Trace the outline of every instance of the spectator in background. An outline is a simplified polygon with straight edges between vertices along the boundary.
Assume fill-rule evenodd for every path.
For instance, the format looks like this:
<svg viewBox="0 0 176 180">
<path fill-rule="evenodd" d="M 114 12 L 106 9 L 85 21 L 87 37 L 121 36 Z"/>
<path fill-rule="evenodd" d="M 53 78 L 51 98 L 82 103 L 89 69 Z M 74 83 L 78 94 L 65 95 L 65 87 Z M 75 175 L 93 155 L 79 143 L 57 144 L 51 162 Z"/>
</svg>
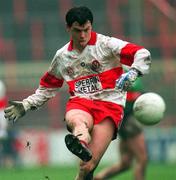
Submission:
<svg viewBox="0 0 176 180">
<path fill-rule="evenodd" d="M 4 117 L 4 110 L 7 104 L 7 100 L 6 87 L 3 81 L 1 79 L 0 82 L 0 168 L 1 166 L 3 167 L 10 168 L 18 164 L 18 153 L 16 147 L 16 133 L 13 129 L 9 128 L 7 120 Z"/>
<path fill-rule="evenodd" d="M 143 47 L 122 40 L 97 33 L 92 30 L 93 16 L 92 12 L 86 7 L 79 7 L 72 8 L 67 12 L 66 17 L 67 30 L 71 39 L 68 43 L 58 50 L 48 70 L 41 79 L 39 87 L 34 94 L 21 101 L 11 101 L 10 106 L 5 109 L 5 117 L 9 120 L 15 121 L 26 114 L 27 111 L 37 109 L 50 99 L 56 95 L 58 88 L 62 87 L 64 80 L 66 81 L 69 87 L 69 91 L 71 96 L 66 106 L 65 122 L 70 133 L 66 135 L 65 140 L 66 146 L 70 151 L 81 159 L 79 166 L 79 171 L 76 177 L 76 180 L 92 180 L 94 171 L 110 143 L 115 138 L 122 120 L 123 114 L 123 109 L 126 99 L 126 91 L 138 77 L 149 72 L 151 59 L 150 58 L 150 52 Z M 130 70 L 126 73 L 123 73 L 122 64 L 126 64 L 130 66 Z"/>
<path fill-rule="evenodd" d="M 119 132 L 120 141 L 119 144 L 120 162 L 118 162 L 109 167 L 109 166 L 101 171 L 96 175 L 95 180 L 105 180 L 115 176 L 117 176 L 122 173 L 125 172 L 134 166 L 134 180 L 144 180 L 145 178 L 145 174 L 147 163 L 147 151 L 145 142 L 144 133 L 142 129 L 142 125 L 134 118 L 133 113 L 133 105 L 136 99 L 141 95 L 143 91 L 143 87 L 142 82 L 140 78 L 138 78 L 130 89 L 128 90 L 127 95 L 127 100 L 126 105 L 124 111 L 124 117 Z"/>
<path fill-rule="evenodd" d="M 3 156 L 4 146 L 4 142 L 7 138 L 7 125 L 8 127 L 7 121 L 4 117 L 4 110 L 6 106 L 7 102 L 6 91 L 5 83 L 4 85 L 3 81 L 0 80 L 0 165 L 2 165 L 3 161 Z"/>
<path fill-rule="evenodd" d="M 5 83 L 4 85 L 3 81 L 0 80 L 0 139 L 6 138 L 7 136 L 7 121 L 4 117 L 4 110 L 6 106 L 7 102 L 6 91 Z"/>
</svg>

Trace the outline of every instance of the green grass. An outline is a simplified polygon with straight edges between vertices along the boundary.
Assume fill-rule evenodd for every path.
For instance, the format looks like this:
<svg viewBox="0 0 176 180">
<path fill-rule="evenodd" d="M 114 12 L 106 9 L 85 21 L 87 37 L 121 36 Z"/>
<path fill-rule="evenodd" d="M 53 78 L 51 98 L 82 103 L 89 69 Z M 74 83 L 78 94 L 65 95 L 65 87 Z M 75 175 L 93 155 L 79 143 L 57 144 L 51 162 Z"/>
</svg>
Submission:
<svg viewBox="0 0 176 180">
<path fill-rule="evenodd" d="M 77 167 L 40 167 L 36 168 L 18 168 L 4 169 L 0 169 L 0 180 L 50 180 L 73 180 L 75 176 L 77 169 Z M 166 164 L 160 163 L 162 164 L 150 164 L 148 167 L 146 180 L 172 180 L 176 179 L 176 164 Z M 118 179 L 119 180 L 129 180 L 133 179 L 132 176 L 132 170 L 131 170 L 126 173 L 124 173 L 117 177 L 112 178 L 112 180 Z M 104 167 L 100 166 L 97 170 L 98 171 Z"/>
</svg>

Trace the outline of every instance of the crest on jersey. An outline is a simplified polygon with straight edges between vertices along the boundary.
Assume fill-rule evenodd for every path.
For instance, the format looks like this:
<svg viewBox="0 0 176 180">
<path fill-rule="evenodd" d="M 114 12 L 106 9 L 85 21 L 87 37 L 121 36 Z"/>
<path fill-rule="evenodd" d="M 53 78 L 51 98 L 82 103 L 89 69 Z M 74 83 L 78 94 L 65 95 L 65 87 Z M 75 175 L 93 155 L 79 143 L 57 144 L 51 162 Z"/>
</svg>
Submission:
<svg viewBox="0 0 176 180">
<path fill-rule="evenodd" d="M 72 75 L 74 74 L 73 68 L 69 66 L 66 68 L 66 73 L 71 76 Z"/>
<path fill-rule="evenodd" d="M 99 61 L 97 60 L 93 60 L 91 64 L 91 67 L 90 68 L 95 72 L 99 72 L 101 70 L 101 66 Z"/>
</svg>

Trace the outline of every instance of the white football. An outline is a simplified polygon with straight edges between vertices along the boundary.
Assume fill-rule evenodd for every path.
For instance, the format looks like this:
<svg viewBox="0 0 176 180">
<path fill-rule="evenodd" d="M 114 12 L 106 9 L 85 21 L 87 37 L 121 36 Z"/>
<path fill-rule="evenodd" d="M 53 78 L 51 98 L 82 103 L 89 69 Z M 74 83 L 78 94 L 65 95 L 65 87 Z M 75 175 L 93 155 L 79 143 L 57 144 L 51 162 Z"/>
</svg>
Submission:
<svg viewBox="0 0 176 180">
<path fill-rule="evenodd" d="M 133 108 L 134 115 L 136 119 L 140 122 L 145 125 L 153 125 L 158 123 L 163 119 L 166 107 L 164 99 L 158 94 L 153 92 L 147 92 L 149 93 L 145 93 L 139 96 L 134 103 Z"/>
</svg>

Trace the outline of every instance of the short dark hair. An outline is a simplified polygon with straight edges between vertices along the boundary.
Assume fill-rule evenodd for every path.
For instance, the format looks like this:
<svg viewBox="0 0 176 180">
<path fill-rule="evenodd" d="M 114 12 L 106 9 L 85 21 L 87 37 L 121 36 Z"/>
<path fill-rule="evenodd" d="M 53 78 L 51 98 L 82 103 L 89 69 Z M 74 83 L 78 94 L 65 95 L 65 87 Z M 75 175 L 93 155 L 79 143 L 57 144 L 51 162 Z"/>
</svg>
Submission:
<svg viewBox="0 0 176 180">
<path fill-rule="evenodd" d="M 84 6 L 79 6 L 81 7 L 74 7 L 70 9 L 67 13 L 65 17 L 67 25 L 69 26 L 73 26 L 71 25 L 75 22 L 77 22 L 81 25 L 85 24 L 88 20 L 92 23 L 91 24 L 93 23 L 93 15 L 90 9 Z"/>
</svg>

